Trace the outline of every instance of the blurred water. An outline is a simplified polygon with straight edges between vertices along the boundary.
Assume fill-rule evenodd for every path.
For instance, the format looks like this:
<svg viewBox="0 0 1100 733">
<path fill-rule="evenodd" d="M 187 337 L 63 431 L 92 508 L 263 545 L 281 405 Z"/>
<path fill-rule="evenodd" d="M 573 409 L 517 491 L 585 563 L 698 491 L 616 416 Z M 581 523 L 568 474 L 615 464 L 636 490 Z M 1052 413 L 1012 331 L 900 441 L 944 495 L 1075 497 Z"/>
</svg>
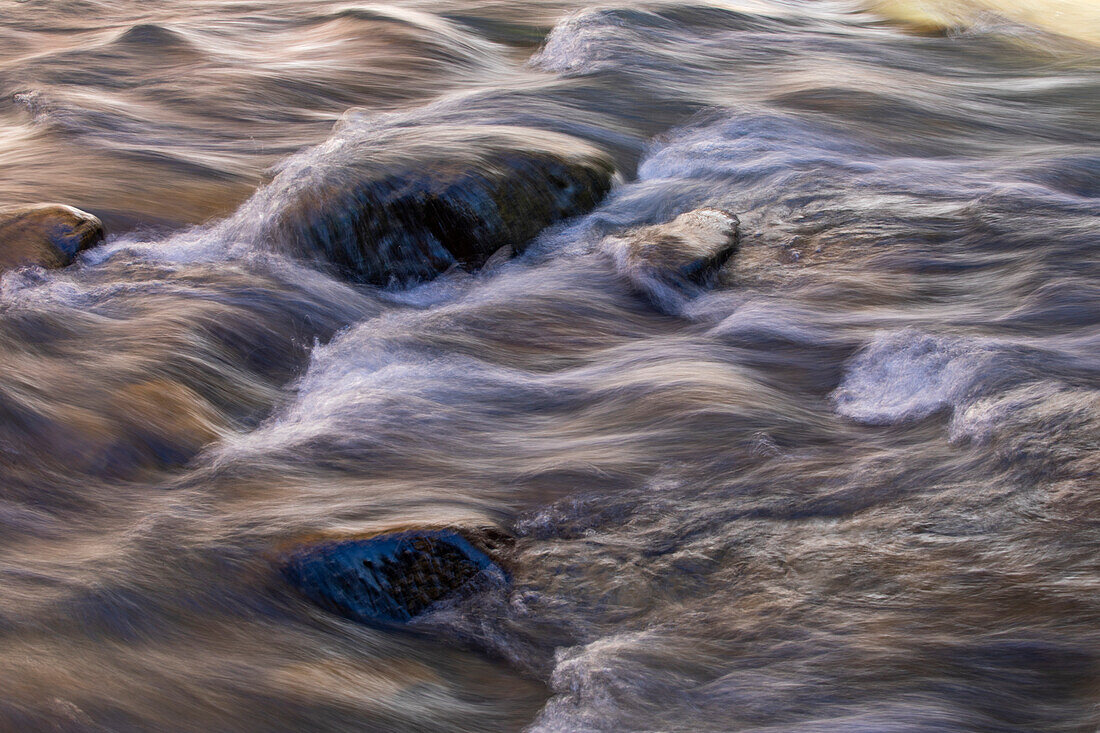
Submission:
<svg viewBox="0 0 1100 733">
<path fill-rule="evenodd" d="M 795 2 L 574 4 L 456 0 L 386 4 L 32 0 L 0 3 L 0 203 L 60 200 L 100 215 L 114 235 L 65 270 L 11 270 L 0 285 L 0 730 L 1087 731 L 1100 727 L 1100 526 L 1096 492 L 1100 427 L 1100 258 L 1100 65 L 1092 5 Z M 517 259 L 494 255 L 482 270 L 455 265 L 434 280 L 357 285 L 329 260 L 361 232 L 352 207 L 368 179 L 442 180 L 468 157 L 493 172 L 514 154 L 552 149 L 616 166 L 613 189 L 592 212 L 546 227 Z M 350 537 L 417 526 L 495 527 L 517 537 L 507 560 L 511 581 L 432 616 L 430 634 L 379 630 L 328 614 L 283 582 L 278 558 L 319 537 Z M 710 289 L 662 290 L 614 257 L 611 237 L 706 206 L 738 214 L 742 245 Z M 468 200 L 518 219 L 546 217 L 538 180 L 499 201 Z"/>
</svg>

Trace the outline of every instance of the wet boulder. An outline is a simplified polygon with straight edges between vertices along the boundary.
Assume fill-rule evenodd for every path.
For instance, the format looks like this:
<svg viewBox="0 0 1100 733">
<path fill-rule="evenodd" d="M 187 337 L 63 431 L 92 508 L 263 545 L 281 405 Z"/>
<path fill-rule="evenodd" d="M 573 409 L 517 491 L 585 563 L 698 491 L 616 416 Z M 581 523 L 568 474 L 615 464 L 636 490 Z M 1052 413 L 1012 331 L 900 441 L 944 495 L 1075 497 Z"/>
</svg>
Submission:
<svg viewBox="0 0 1100 733">
<path fill-rule="evenodd" d="M 436 125 L 390 129 L 356 128 L 339 132 L 327 143 L 291 159 L 268 186 L 261 190 L 238 215 L 238 225 L 247 229 L 260 222 L 260 239 L 297 256 L 320 258 L 347 279 L 379 285 L 404 284 L 429 279 L 454 266 L 481 267 L 494 252 L 508 245 L 518 252 L 545 227 L 564 218 L 581 214 L 593 208 L 610 189 L 615 170 L 610 156 L 586 142 L 564 134 L 512 126 Z"/>
<path fill-rule="evenodd" d="M 382 534 L 367 538 L 321 542 L 295 549 L 284 561 L 282 571 L 284 578 L 314 603 L 329 611 L 362 623 L 386 626 L 403 625 L 482 588 L 507 582 L 507 575 L 501 566 L 490 557 L 492 546 L 451 529 L 425 529 Z"/>
<path fill-rule="evenodd" d="M 22 265 L 38 265 L 49 268 L 60 267 L 71 264 L 77 253 L 102 241 L 105 233 L 102 223 L 97 217 L 73 207 L 59 204 L 39 204 L 22 206 L 0 207 L 0 272 Z"/>
<path fill-rule="evenodd" d="M 721 268 L 737 250 L 740 242 L 739 219 L 735 214 L 716 209 L 705 208 L 687 212 L 666 223 L 640 227 L 604 240 L 600 246 L 613 260 L 617 270 L 659 305 L 667 305 L 709 283 Z"/>
</svg>

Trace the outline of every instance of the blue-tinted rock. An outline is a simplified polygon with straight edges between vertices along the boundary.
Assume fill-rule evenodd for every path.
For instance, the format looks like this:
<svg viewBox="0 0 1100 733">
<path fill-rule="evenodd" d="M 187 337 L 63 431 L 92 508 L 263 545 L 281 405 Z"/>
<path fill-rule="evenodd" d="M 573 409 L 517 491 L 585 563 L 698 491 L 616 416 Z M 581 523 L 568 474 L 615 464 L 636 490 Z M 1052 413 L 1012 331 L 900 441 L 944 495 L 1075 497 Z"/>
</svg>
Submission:
<svg viewBox="0 0 1100 733">
<path fill-rule="evenodd" d="M 385 625 L 404 624 L 442 604 L 478 587 L 480 583 L 505 577 L 503 570 L 485 553 L 454 530 L 423 530 L 387 534 L 365 539 L 328 542 L 299 549 L 290 556 L 283 569 L 284 578 L 322 608 L 359 622 Z"/>
</svg>

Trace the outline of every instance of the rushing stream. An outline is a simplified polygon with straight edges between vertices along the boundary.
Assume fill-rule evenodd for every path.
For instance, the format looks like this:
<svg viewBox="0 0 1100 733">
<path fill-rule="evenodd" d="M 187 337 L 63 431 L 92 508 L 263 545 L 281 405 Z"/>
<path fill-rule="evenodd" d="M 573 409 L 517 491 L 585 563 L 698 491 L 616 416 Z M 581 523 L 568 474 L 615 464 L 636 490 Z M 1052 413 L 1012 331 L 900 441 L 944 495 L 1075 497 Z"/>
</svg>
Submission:
<svg viewBox="0 0 1100 733">
<path fill-rule="evenodd" d="M 0 0 L 0 204 L 63 202 L 99 216 L 110 235 L 66 268 L 13 267 L 0 278 L 0 731 L 14 731 L 928 731 L 1097 731 L 1100 720 L 1100 10 L 1091 2 L 707 2 L 412 0 L 383 5 L 283 0 Z M 414 528 L 452 528 L 493 538 L 494 579 L 404 625 L 365 623 L 304 589 L 286 564 L 319 546 Z M 708 248 L 680 271 L 681 247 L 701 236 Z M 637 260 L 652 244 L 672 259 Z"/>
</svg>

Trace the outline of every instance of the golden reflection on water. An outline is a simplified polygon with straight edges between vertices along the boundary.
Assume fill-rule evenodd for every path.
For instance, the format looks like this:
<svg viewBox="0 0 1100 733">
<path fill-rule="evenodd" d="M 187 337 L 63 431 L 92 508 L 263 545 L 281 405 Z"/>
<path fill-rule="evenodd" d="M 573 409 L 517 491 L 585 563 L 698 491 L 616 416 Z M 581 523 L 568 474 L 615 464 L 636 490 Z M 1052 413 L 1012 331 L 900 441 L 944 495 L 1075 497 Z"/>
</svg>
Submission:
<svg viewBox="0 0 1100 733">
<path fill-rule="evenodd" d="M 1032 26 L 1092 44 L 1100 45 L 1100 4 L 1094 0 L 872 0 L 869 7 L 893 19 L 926 30 L 965 29 L 999 17 L 1023 24 Z"/>
</svg>

